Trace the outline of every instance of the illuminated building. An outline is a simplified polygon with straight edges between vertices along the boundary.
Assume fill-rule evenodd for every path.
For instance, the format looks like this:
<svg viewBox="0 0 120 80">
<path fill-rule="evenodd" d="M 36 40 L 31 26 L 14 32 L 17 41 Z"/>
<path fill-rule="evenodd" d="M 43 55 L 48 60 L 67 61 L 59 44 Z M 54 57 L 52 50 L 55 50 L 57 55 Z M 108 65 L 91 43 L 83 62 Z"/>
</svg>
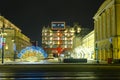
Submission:
<svg viewBox="0 0 120 80">
<path fill-rule="evenodd" d="M 86 57 L 90 59 L 94 59 L 94 30 L 92 31 L 86 35 L 86 36 L 82 38 L 82 47 L 85 48 L 87 56 Z"/>
<path fill-rule="evenodd" d="M 89 60 L 94 59 L 94 30 L 92 31 L 84 36 L 84 37 L 81 38 L 79 42 L 80 43 L 79 46 L 78 46 L 74 49 L 74 53 L 76 54 L 72 55 L 72 57 L 77 58 L 84 58 Z"/>
<path fill-rule="evenodd" d="M 94 21 L 95 37 L 95 45 L 96 55 L 96 59 L 100 60 L 104 60 L 106 61 L 111 58 L 112 59 L 120 59 L 120 0 L 105 0 L 103 4 L 100 7 L 94 17 Z"/>
<path fill-rule="evenodd" d="M 43 27 L 42 32 L 42 46 L 47 52 L 49 56 L 50 57 L 52 57 L 55 56 L 53 57 L 57 56 L 67 50 L 69 50 L 73 49 L 73 40 L 75 31 L 74 27 L 70 27 L 65 25 L 65 22 L 52 22 L 51 25 L 51 27 Z"/>
<path fill-rule="evenodd" d="M 21 34 L 21 30 L 16 26 L 8 20 L 2 16 L 0 16 L 0 58 L 2 56 L 2 52 L 4 52 L 4 58 L 3 56 L 4 60 L 10 59 L 11 60 L 15 60 L 17 54 L 24 48 L 29 45 L 31 45 L 30 40 L 29 38 L 22 33 Z M 4 46 L 4 49 L 1 48 Z"/>
</svg>

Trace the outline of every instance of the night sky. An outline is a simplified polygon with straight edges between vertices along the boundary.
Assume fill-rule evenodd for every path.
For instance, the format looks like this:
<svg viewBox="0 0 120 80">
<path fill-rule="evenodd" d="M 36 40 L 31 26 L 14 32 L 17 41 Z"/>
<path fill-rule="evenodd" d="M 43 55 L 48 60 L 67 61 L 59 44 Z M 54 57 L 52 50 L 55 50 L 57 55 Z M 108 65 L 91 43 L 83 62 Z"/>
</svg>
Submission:
<svg viewBox="0 0 120 80">
<path fill-rule="evenodd" d="M 8 19 L 10 21 L 21 29 L 23 34 L 24 34 L 30 38 L 31 40 L 35 40 L 39 41 L 39 45 L 41 46 L 41 30 L 43 26 L 50 26 L 50 23 L 53 21 L 65 21 L 68 26 L 74 25 L 72 24 L 75 22 L 79 22 L 79 23 L 82 27 L 89 28 L 93 29 L 93 19 L 92 19 L 95 14 L 100 6 L 105 0 L 0 0 L 0 11 L 1 15 Z"/>
</svg>

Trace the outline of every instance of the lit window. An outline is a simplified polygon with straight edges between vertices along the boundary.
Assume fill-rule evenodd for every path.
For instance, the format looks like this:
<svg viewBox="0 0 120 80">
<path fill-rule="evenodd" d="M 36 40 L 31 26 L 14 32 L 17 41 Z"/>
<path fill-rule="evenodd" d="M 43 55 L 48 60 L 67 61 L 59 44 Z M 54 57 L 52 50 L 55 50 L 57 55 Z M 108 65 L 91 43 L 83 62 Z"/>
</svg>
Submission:
<svg viewBox="0 0 120 80">
<path fill-rule="evenodd" d="M 50 37 L 50 41 L 51 40 L 54 38 Z"/>
<path fill-rule="evenodd" d="M 60 44 L 60 41 L 58 41 L 58 44 Z"/>
<path fill-rule="evenodd" d="M 67 45 L 65 45 L 65 48 L 67 48 Z"/>
<path fill-rule="evenodd" d="M 60 40 L 60 38 L 59 36 L 57 40 Z"/>
<path fill-rule="evenodd" d="M 67 40 L 66 36 L 65 39 L 66 40 Z"/>
</svg>

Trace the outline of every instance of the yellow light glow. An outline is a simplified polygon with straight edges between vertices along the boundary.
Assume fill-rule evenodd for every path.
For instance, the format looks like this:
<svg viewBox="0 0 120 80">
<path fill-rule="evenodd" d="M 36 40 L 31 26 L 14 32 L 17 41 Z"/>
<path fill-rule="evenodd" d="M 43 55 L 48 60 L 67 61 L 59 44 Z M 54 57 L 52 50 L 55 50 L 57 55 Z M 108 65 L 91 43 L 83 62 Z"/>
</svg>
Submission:
<svg viewBox="0 0 120 80">
<path fill-rule="evenodd" d="M 34 56 L 30 56 L 32 57 L 27 57 L 26 60 L 30 62 L 33 62 L 38 61 L 38 58 Z"/>
<path fill-rule="evenodd" d="M 60 37 L 58 37 L 58 40 L 60 40 Z"/>
<path fill-rule="evenodd" d="M 60 41 L 58 41 L 58 44 L 60 44 Z"/>
<path fill-rule="evenodd" d="M 51 40 L 54 38 L 50 37 L 50 41 Z"/>
<path fill-rule="evenodd" d="M 8 50 L 8 45 L 6 43 L 5 49 Z"/>
<path fill-rule="evenodd" d="M 11 41 L 14 42 L 14 40 Z"/>
<path fill-rule="evenodd" d="M 60 34 L 61 33 L 57 33 L 58 37 Z"/>
</svg>

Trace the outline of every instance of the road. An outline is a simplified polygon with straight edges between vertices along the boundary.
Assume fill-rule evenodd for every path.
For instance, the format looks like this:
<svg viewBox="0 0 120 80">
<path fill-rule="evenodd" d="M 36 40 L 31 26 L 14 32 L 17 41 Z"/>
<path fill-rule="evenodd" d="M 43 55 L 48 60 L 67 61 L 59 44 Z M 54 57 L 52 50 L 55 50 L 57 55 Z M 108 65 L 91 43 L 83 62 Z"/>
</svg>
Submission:
<svg viewBox="0 0 120 80">
<path fill-rule="evenodd" d="M 75 79 L 80 80 L 120 80 L 120 65 L 118 64 L 4 64 L 2 65 L 1 63 L 0 68 L 0 80 L 60 80 L 58 79 L 63 80 L 67 80 L 71 79 L 72 80 L 77 80 Z"/>
</svg>

